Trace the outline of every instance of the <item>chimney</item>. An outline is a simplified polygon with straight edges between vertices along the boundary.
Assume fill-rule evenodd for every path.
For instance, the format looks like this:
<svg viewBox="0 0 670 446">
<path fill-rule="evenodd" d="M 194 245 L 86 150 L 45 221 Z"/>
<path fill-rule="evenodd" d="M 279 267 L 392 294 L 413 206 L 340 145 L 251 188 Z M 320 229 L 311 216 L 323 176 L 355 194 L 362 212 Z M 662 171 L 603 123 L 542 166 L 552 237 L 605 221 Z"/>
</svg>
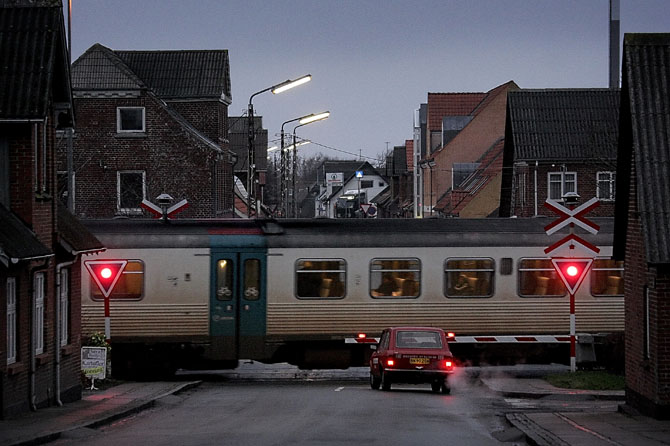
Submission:
<svg viewBox="0 0 670 446">
<path fill-rule="evenodd" d="M 609 64 L 609 88 L 614 89 L 619 88 L 620 70 L 619 66 L 620 50 L 620 0 L 610 0 L 610 19 L 609 26 L 610 42 L 609 47 L 610 51 Z"/>
</svg>

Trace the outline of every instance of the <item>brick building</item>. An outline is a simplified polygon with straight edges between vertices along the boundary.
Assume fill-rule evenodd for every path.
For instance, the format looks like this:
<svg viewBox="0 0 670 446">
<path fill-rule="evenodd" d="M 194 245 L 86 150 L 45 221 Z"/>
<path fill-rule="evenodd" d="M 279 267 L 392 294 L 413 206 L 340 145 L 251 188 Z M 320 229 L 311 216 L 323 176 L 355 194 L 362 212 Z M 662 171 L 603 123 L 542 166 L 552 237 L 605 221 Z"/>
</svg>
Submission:
<svg viewBox="0 0 670 446">
<path fill-rule="evenodd" d="M 55 147 L 62 139 L 62 129 L 72 126 L 72 99 L 61 2 L 57 0 L 33 1 L 15 1 L 0 2 L 0 90 L 0 304 L 0 416 L 4 417 L 54 404 L 60 404 L 81 398 L 80 359 L 80 261 L 83 254 L 100 251 L 104 248 L 78 221 L 60 205 L 56 195 Z"/>
<path fill-rule="evenodd" d="M 626 403 L 646 414 L 657 418 L 670 419 L 670 237 L 670 176 L 668 127 L 670 120 L 670 34 L 627 34 L 624 39 L 623 62 L 623 77 L 621 95 L 621 121 L 618 158 L 614 256 L 625 261 L 625 355 Z"/>
<path fill-rule="evenodd" d="M 233 217 L 233 154 L 228 148 L 228 109 L 231 99 L 228 54 L 227 50 L 181 51 L 114 51 L 96 43 L 72 64 L 72 80 L 77 124 L 74 141 L 74 199 L 76 215 L 88 218 L 108 218 L 118 216 L 142 216 L 144 212 L 140 206 L 142 199 L 153 201 L 160 194 L 169 194 L 176 202 L 187 198 L 189 206 L 179 217 Z M 59 157 L 62 189 L 65 184 L 65 152 L 61 151 Z"/>
<path fill-rule="evenodd" d="M 485 92 L 473 93 L 428 93 L 426 138 L 430 142 L 426 155 L 418 162 L 417 172 L 422 178 L 423 217 L 438 216 L 486 217 L 498 208 L 499 200 L 501 165 L 495 161 L 500 158 L 500 142 L 504 136 L 507 93 L 519 88 L 512 80 Z M 467 182 L 476 176 L 478 180 Z"/>
<path fill-rule="evenodd" d="M 577 192 L 582 203 L 593 197 L 600 198 L 600 206 L 588 214 L 592 216 L 613 216 L 614 210 L 619 104 L 619 89 L 566 89 L 562 90 L 523 90 L 510 92 L 508 96 L 503 157 L 503 170 L 499 216 L 504 217 L 529 217 L 539 215 L 553 215 L 552 211 L 542 206 L 548 197 L 561 202 L 566 192 Z"/>
</svg>

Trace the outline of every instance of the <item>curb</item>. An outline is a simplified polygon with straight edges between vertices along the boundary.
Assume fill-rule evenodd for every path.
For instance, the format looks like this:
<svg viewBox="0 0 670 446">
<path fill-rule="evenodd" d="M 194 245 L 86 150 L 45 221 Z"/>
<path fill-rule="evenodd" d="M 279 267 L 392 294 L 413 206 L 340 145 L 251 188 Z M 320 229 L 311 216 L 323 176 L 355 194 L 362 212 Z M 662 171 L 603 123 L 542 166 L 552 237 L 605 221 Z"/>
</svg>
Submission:
<svg viewBox="0 0 670 446">
<path fill-rule="evenodd" d="M 157 400 L 170 395 L 175 395 L 179 393 L 199 386 L 203 382 L 199 380 L 185 383 L 175 387 L 168 391 L 141 402 L 138 404 L 130 403 L 125 407 L 113 412 L 111 412 L 96 419 L 74 426 L 69 427 L 62 430 L 47 433 L 31 439 L 10 444 L 12 446 L 28 446 L 39 445 L 51 442 L 57 440 L 63 433 L 83 428 L 97 428 L 132 414 L 136 414 L 154 406 Z"/>
</svg>

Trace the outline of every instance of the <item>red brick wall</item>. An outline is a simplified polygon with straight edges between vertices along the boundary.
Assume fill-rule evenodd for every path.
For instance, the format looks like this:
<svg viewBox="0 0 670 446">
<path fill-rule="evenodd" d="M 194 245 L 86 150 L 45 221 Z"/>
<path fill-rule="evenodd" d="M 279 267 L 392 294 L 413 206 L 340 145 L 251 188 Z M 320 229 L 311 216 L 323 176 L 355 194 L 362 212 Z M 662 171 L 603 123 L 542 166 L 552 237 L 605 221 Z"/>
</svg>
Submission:
<svg viewBox="0 0 670 446">
<path fill-rule="evenodd" d="M 227 138 L 227 106 L 218 101 L 200 101 L 196 102 L 168 102 L 171 107 L 180 114 L 192 125 L 205 136 L 212 141 L 219 144 Z"/>
<path fill-rule="evenodd" d="M 540 163 L 537 168 L 537 207 L 538 215 L 555 216 L 554 212 L 543 206 L 548 196 L 548 172 L 561 172 L 561 166 L 565 166 L 565 172 L 577 172 L 577 192 L 580 196 L 579 205 L 596 196 L 597 189 L 596 173 L 602 171 L 616 171 L 616 167 L 611 163 L 605 162 L 601 164 L 572 164 L 566 163 L 553 165 Z M 530 163 L 527 167 L 515 167 L 514 194 L 514 200 L 512 214 L 521 217 L 530 217 L 534 216 L 535 198 L 535 174 L 536 168 L 534 164 Z M 601 201 L 598 207 L 588 213 L 590 217 L 614 216 L 614 201 Z M 525 202 L 522 203 L 522 195 L 519 186 L 519 177 L 520 173 L 525 173 Z"/>
<path fill-rule="evenodd" d="M 103 98 L 83 98 L 75 100 L 77 116 L 77 125 L 75 141 L 75 166 L 76 176 L 75 211 L 78 216 L 90 218 L 110 218 L 117 215 L 117 172 L 124 170 L 146 171 L 146 198 L 153 202 L 160 193 L 170 194 L 176 202 L 185 198 L 191 203 L 189 207 L 175 218 L 211 217 L 216 216 L 217 187 L 222 189 L 226 183 L 231 184 L 225 175 L 215 175 L 217 152 L 187 131 L 153 98 L 146 95 L 138 98 L 115 99 Z M 119 136 L 116 132 L 116 110 L 117 106 L 144 106 L 146 111 L 146 133 L 138 136 Z M 230 195 L 221 206 L 232 208 L 232 185 L 226 192 Z M 61 153 L 61 169 L 64 169 L 65 157 Z M 219 126 L 218 119 L 211 119 L 213 125 Z M 214 127 L 203 129 L 214 133 Z M 182 108 L 188 110 L 187 104 L 182 104 Z"/>
<path fill-rule="evenodd" d="M 625 332 L 626 352 L 625 367 L 627 403 L 652 416 L 670 418 L 670 323 L 670 271 L 667 266 L 648 266 L 641 221 L 639 217 L 636 187 L 636 169 L 633 161 L 630 183 L 628 229 L 626 241 L 625 270 L 625 294 L 626 298 L 625 319 Z M 648 356 L 645 356 L 646 330 L 645 292 L 648 288 L 649 300 L 649 335 Z"/>
<path fill-rule="evenodd" d="M 30 364 L 32 343 L 33 311 L 33 276 L 37 271 L 45 274 L 44 330 L 44 352 L 36 357 L 34 401 L 39 408 L 52 404 L 56 400 L 55 371 L 55 310 L 58 303 L 56 296 L 56 263 L 68 260 L 57 256 L 46 259 L 10 265 L 10 269 L 0 268 L 0 294 L 3 307 L 1 311 L 0 335 L 3 340 L 7 338 L 6 325 L 6 277 L 15 277 L 17 282 L 17 362 L 7 366 L 5 349 L 0 347 L 0 372 L 3 376 L 2 382 L 0 416 L 25 412 L 30 408 Z M 56 215 L 55 132 L 50 121 L 46 130 L 46 159 L 43 152 L 44 125 L 37 123 L 38 179 L 35 178 L 35 162 L 34 125 L 23 124 L 3 126 L 1 130 L 8 136 L 10 155 L 10 208 L 36 235 L 39 240 L 53 252 L 57 252 L 56 242 L 57 226 Z M 70 324 L 71 344 L 61 364 L 61 395 L 67 395 L 65 402 L 81 398 L 79 346 L 80 342 L 80 276 L 78 263 L 73 266 L 71 294 Z M 43 159 L 46 160 L 46 173 L 42 169 Z M 34 184 L 40 184 L 36 193 Z"/>
</svg>

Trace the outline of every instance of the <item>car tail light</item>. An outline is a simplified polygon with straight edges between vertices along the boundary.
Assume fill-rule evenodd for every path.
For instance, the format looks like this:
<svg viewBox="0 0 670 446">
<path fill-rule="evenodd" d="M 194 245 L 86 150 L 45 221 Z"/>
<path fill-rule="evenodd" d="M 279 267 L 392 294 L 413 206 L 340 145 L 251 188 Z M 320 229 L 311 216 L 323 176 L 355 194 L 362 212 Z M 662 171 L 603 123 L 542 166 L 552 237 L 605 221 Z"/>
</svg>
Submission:
<svg viewBox="0 0 670 446">
<path fill-rule="evenodd" d="M 388 360 L 387 358 L 386 365 L 389 367 L 393 367 L 394 365 L 394 359 L 390 358 Z"/>
<path fill-rule="evenodd" d="M 447 335 L 447 341 L 453 341 L 455 338 L 455 333 L 453 332 L 448 332 Z"/>
<path fill-rule="evenodd" d="M 454 363 L 452 359 L 448 359 L 443 361 L 443 365 L 445 369 L 449 370 L 453 369 L 454 365 Z"/>
</svg>

